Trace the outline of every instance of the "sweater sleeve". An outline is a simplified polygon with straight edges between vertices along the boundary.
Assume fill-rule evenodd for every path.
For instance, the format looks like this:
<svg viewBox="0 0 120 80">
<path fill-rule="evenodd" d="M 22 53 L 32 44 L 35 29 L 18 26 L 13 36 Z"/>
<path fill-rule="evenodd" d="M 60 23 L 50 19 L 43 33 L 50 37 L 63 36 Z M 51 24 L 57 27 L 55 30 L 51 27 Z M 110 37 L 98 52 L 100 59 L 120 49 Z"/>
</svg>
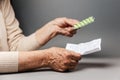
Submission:
<svg viewBox="0 0 120 80">
<path fill-rule="evenodd" d="M 0 73 L 5 73 L 18 72 L 18 52 L 0 52 Z"/>
<path fill-rule="evenodd" d="M 4 0 L 4 6 L 3 4 L 2 9 L 3 13 L 6 26 L 7 33 L 8 43 L 10 50 L 11 51 L 28 51 L 37 49 L 41 46 L 40 45 L 36 38 L 35 33 L 32 34 L 28 36 L 24 36 L 21 29 L 20 29 L 18 20 L 15 18 L 15 15 L 13 9 L 11 5 L 10 0 Z"/>
</svg>

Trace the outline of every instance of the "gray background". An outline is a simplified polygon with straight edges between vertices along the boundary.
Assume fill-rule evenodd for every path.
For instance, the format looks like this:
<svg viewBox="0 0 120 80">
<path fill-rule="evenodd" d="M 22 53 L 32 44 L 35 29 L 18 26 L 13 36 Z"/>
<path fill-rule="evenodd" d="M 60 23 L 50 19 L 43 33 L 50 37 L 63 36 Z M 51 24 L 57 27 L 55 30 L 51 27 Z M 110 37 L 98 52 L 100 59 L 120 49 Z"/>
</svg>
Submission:
<svg viewBox="0 0 120 80">
<path fill-rule="evenodd" d="M 21 73 L 5 74 L 0 74 L 0 80 L 57 80 L 107 80 L 120 80 L 120 49 L 119 51 L 120 45 L 120 35 L 119 37 L 120 31 L 120 25 L 119 21 L 120 21 L 119 17 L 120 11 L 119 12 L 120 4 L 120 0 L 13 0 L 13 3 L 17 18 L 19 19 L 21 26 L 26 36 L 32 33 L 38 29 L 49 21 L 52 20 L 57 17 L 61 17 L 66 16 L 66 17 L 75 18 L 79 20 L 81 20 L 87 17 L 91 16 L 95 16 L 96 18 L 96 22 L 88 26 L 83 28 L 80 30 L 78 30 L 78 32 L 73 38 L 69 38 L 61 36 L 58 36 L 52 40 L 47 44 L 43 47 L 41 49 L 52 47 L 52 46 L 65 47 L 66 43 L 69 42 L 78 43 L 85 42 L 98 38 L 102 37 L 102 51 L 95 54 L 92 54 L 82 58 L 82 59 L 75 70 L 71 72 L 63 72 L 65 73 L 56 72 L 50 69 L 41 69 L 37 71 L 33 71 Z"/>
<path fill-rule="evenodd" d="M 40 49 L 48 48 L 54 46 L 61 47 L 65 47 L 65 46 L 67 42 L 76 43 L 86 42 L 94 39 L 101 38 L 102 38 L 102 51 L 97 54 L 93 54 L 86 56 L 89 57 L 120 57 L 120 35 L 119 37 L 120 31 L 120 0 L 13 0 L 12 3 L 14 7 L 16 14 L 16 16 L 20 22 L 20 26 L 23 30 L 26 36 L 32 33 L 41 27 L 49 21 L 53 20 L 54 18 L 61 17 L 65 17 L 74 18 L 80 20 L 84 19 L 90 16 L 94 16 L 96 18 L 96 22 L 92 24 L 77 31 L 78 32 L 75 36 L 71 38 L 60 36 L 58 36 L 50 41 L 50 42 Z"/>
</svg>

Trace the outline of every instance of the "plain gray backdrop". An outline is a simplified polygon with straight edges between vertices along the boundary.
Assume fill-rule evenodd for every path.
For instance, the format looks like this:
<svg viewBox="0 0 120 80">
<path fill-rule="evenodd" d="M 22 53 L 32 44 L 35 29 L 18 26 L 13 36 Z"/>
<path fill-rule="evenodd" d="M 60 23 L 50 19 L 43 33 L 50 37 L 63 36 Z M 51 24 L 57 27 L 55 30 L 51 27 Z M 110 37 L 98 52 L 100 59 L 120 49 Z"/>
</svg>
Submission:
<svg viewBox="0 0 120 80">
<path fill-rule="evenodd" d="M 61 47 L 65 47 L 66 43 L 78 43 L 87 42 L 94 39 L 101 38 L 102 38 L 102 51 L 100 52 L 89 55 L 87 56 L 94 57 L 120 57 L 120 0 L 12 0 L 12 2 L 16 15 L 17 18 L 20 22 L 20 26 L 23 30 L 23 31 L 26 36 L 29 35 L 41 27 L 48 22 L 58 17 L 65 17 L 74 18 L 80 20 L 84 19 L 90 16 L 94 16 L 96 19 L 95 23 L 91 24 L 86 27 L 82 28 L 82 29 L 77 31 L 77 33 L 74 37 L 70 38 L 61 36 L 58 36 L 50 41 L 43 47 L 39 49 L 42 49 L 49 48 L 53 46 Z"/>
</svg>

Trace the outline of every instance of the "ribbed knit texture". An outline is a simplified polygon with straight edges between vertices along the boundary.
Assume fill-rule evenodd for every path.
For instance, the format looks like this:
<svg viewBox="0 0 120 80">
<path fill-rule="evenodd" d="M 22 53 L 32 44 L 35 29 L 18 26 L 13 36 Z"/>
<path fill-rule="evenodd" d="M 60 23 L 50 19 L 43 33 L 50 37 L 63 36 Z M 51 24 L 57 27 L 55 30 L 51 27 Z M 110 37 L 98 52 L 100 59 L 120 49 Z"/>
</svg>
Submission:
<svg viewBox="0 0 120 80">
<path fill-rule="evenodd" d="M 5 73 L 8 72 L 6 73 L 11 72 L 17 72 L 18 70 L 18 52 L 1 52 L 0 55 L 0 73 Z"/>
</svg>

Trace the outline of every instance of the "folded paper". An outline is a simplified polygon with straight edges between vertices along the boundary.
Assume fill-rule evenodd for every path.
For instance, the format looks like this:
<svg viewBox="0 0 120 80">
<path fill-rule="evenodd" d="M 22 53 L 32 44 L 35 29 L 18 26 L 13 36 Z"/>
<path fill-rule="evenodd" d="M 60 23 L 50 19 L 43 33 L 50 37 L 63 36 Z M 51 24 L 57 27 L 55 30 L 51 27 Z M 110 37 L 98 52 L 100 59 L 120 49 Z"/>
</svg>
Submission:
<svg viewBox="0 0 120 80">
<path fill-rule="evenodd" d="M 76 44 L 67 43 L 66 48 L 68 50 L 69 50 L 82 54 L 80 55 L 85 55 L 90 54 L 96 52 L 101 51 L 101 39 L 97 39 L 93 40 L 89 42 L 84 43 Z"/>
</svg>

